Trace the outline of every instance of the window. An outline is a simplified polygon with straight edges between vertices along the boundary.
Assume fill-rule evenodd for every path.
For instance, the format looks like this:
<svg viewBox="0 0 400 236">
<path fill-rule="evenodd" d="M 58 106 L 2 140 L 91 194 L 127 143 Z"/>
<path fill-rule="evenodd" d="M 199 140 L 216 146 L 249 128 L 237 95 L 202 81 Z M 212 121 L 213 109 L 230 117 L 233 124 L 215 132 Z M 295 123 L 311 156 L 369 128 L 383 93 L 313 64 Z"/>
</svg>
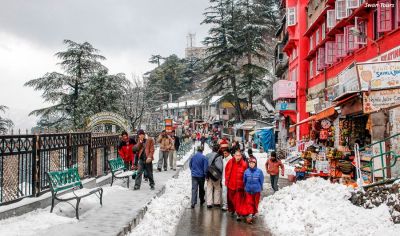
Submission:
<svg viewBox="0 0 400 236">
<path fill-rule="evenodd" d="M 335 2 L 336 18 L 338 20 L 339 20 L 343 19 L 347 17 L 346 2 L 346 0 L 338 0 Z"/>
<path fill-rule="evenodd" d="M 359 7 L 359 0 L 346 0 L 346 8 L 349 9 L 355 9 Z"/>
<path fill-rule="evenodd" d="M 380 0 L 379 2 L 378 0 L 377 23 L 377 32 L 380 33 L 390 31 L 392 30 L 392 13 L 391 0 Z"/>
<path fill-rule="evenodd" d="M 310 79 L 314 76 L 314 69 L 313 71 L 314 67 L 314 60 L 311 60 L 309 65 L 309 69 Z"/>
<path fill-rule="evenodd" d="M 327 41 L 325 45 L 325 64 L 329 65 L 333 64 L 336 59 L 335 56 L 335 42 L 333 41 Z"/>
<path fill-rule="evenodd" d="M 336 54 L 335 52 L 336 59 L 346 56 L 345 46 L 344 35 L 345 34 L 338 34 L 335 36 L 336 50 Z"/>
<path fill-rule="evenodd" d="M 355 44 L 358 45 L 362 44 L 366 44 L 366 40 L 367 40 L 365 36 L 366 34 L 366 23 L 358 18 L 360 17 L 355 17 L 355 26 L 361 34 L 362 35 L 364 35 L 364 37 L 362 36 L 356 36 L 354 37 L 355 41 Z"/>
<path fill-rule="evenodd" d="M 344 31 L 345 41 L 345 47 L 346 53 L 352 52 L 358 48 L 358 46 L 355 42 L 355 37 L 352 33 L 351 35 L 350 29 L 354 27 L 353 25 L 348 25 L 350 26 L 346 26 Z"/>
<path fill-rule="evenodd" d="M 327 28 L 332 29 L 335 25 L 336 23 L 335 10 L 328 10 L 327 13 Z"/>
<path fill-rule="evenodd" d="M 321 27 L 321 39 L 324 40 L 325 38 L 326 31 L 325 26 L 325 22 L 324 22 Z"/>
<path fill-rule="evenodd" d="M 322 71 L 324 69 L 325 65 L 325 48 L 320 48 L 318 49 L 317 60 L 317 69 L 318 71 Z"/>
<path fill-rule="evenodd" d="M 315 45 L 318 45 L 320 42 L 320 29 L 317 29 L 315 36 Z"/>
<path fill-rule="evenodd" d="M 310 52 L 313 48 L 313 35 L 311 35 L 309 41 L 309 50 Z"/>
<path fill-rule="evenodd" d="M 297 21 L 296 16 L 296 8 L 294 7 L 289 7 L 291 8 L 287 8 L 287 14 L 288 22 L 287 26 L 292 26 L 296 25 Z"/>
</svg>

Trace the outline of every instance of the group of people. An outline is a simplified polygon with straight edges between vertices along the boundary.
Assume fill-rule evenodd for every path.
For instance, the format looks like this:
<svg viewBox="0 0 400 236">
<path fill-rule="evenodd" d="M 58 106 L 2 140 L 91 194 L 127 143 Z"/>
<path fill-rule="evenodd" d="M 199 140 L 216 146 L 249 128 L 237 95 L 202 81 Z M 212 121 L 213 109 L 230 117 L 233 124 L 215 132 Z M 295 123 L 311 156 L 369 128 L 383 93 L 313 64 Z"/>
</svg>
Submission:
<svg viewBox="0 0 400 236">
<path fill-rule="evenodd" d="M 167 171 L 168 163 L 168 159 L 169 161 L 169 165 L 171 170 L 176 170 L 177 152 L 179 149 L 180 145 L 180 141 L 179 137 L 175 135 L 175 130 L 173 130 L 171 134 L 169 134 L 164 130 L 163 130 L 157 139 L 157 142 L 160 146 L 160 154 L 158 162 L 158 166 L 157 168 L 159 172 L 161 172 L 163 167 L 164 171 Z"/>
<path fill-rule="evenodd" d="M 154 140 L 146 135 L 143 129 L 138 130 L 136 138 L 130 137 L 126 131 L 123 131 L 121 135 L 121 139 L 120 143 L 118 147 L 118 154 L 124 161 L 127 170 L 128 169 L 137 170 L 136 176 L 132 176 L 135 180 L 134 190 L 140 189 L 143 174 L 145 180 L 149 182 L 151 191 L 155 189 L 155 184 L 153 176 L 153 168 L 152 163 L 154 159 L 154 153 L 155 149 Z"/>
<path fill-rule="evenodd" d="M 248 156 L 244 155 L 243 151 L 235 145 L 230 145 L 225 137 L 213 145 L 211 154 L 203 155 L 203 147 L 199 146 L 196 153 L 190 160 L 189 164 L 192 176 L 192 189 L 191 208 L 195 208 L 199 196 L 200 205 L 207 204 L 207 208 L 220 207 L 223 211 L 227 211 L 236 216 L 238 221 L 244 220 L 249 224 L 253 223 L 255 217 L 258 212 L 258 207 L 262 190 L 263 190 L 264 176 L 263 171 L 257 167 L 257 160 L 254 156 L 251 149 L 248 150 Z M 283 177 L 284 173 L 284 166 L 281 161 L 277 159 L 275 152 L 272 152 L 265 165 L 266 171 L 270 176 L 273 190 L 278 191 L 277 183 L 280 170 Z"/>
</svg>

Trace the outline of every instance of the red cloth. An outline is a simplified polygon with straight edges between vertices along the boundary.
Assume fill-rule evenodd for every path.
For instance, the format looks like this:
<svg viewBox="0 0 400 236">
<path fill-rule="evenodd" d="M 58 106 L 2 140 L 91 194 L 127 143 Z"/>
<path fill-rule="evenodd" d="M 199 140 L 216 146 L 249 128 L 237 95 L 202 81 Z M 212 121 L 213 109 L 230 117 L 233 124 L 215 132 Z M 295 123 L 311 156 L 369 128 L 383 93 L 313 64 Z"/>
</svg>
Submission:
<svg viewBox="0 0 400 236">
<path fill-rule="evenodd" d="M 239 215 L 244 215 L 244 214 L 246 211 L 246 206 L 245 202 L 246 202 L 244 190 L 242 189 L 238 190 L 240 189 L 234 190 L 228 189 L 227 195 L 228 211 L 231 212 L 235 212 Z"/>
<path fill-rule="evenodd" d="M 118 151 L 119 156 L 123 159 L 125 163 L 129 163 L 129 162 L 133 163 L 134 159 L 133 147 L 136 143 L 133 138 L 130 138 L 129 141 L 125 142 L 126 141 L 121 141 L 119 146 Z"/>
<path fill-rule="evenodd" d="M 242 215 L 248 215 L 252 214 L 253 215 L 257 213 L 258 213 L 258 207 L 260 199 L 260 193 L 251 194 L 247 192 L 245 192 L 245 202 L 244 206 L 241 210 Z"/>
<path fill-rule="evenodd" d="M 247 168 L 248 167 L 246 162 L 242 159 L 241 159 L 237 162 L 235 158 L 231 158 L 228 162 L 225 169 L 225 185 L 226 185 L 228 189 L 235 190 L 239 189 L 243 190 L 244 188 L 244 183 L 243 179 L 244 173 Z"/>
</svg>

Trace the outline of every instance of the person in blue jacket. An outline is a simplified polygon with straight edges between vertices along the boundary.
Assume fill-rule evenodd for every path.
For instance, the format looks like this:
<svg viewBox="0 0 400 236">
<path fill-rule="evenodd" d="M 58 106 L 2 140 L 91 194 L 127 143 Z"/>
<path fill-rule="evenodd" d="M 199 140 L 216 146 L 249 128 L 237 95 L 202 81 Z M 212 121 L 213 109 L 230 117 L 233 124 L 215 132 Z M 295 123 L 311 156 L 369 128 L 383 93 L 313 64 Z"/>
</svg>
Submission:
<svg viewBox="0 0 400 236">
<path fill-rule="evenodd" d="M 206 174 L 207 174 L 208 166 L 208 162 L 207 158 L 203 155 L 203 149 L 200 145 L 197 149 L 197 153 L 190 159 L 190 163 L 189 164 L 191 172 L 192 178 L 192 189 L 191 208 L 194 208 L 197 203 L 197 196 L 199 190 L 199 192 L 200 205 L 203 205 L 205 201 L 205 191 L 204 187 Z"/>
<path fill-rule="evenodd" d="M 255 216 L 258 212 L 258 207 L 260 198 L 260 194 L 263 188 L 264 178 L 263 173 L 261 169 L 257 168 L 257 159 L 254 157 L 249 157 L 249 168 L 245 171 L 244 176 L 245 195 L 245 199 L 244 214 L 247 215 L 246 219 L 247 223 L 252 224 Z"/>
</svg>

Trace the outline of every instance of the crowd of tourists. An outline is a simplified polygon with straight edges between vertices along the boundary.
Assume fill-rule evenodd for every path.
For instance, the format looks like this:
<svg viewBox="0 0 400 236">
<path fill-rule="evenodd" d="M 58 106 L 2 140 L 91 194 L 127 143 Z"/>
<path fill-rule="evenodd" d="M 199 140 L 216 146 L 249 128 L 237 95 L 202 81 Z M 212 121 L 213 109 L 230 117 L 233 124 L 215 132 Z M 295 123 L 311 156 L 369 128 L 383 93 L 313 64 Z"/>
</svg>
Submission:
<svg viewBox="0 0 400 236">
<path fill-rule="evenodd" d="M 228 211 L 231 215 L 236 217 L 238 221 L 243 220 L 252 225 L 258 211 L 258 207 L 261 195 L 263 189 L 264 177 L 263 171 L 257 167 L 257 159 L 253 154 L 252 149 L 247 149 L 247 157 L 244 152 L 244 146 L 240 146 L 238 142 L 230 143 L 225 136 L 212 144 L 212 152 L 203 156 L 203 145 L 198 146 L 196 154 L 190 160 L 189 164 L 192 176 L 192 189 L 191 208 L 195 208 L 199 197 L 201 207 L 205 202 L 208 208 L 219 207 L 224 211 Z M 278 191 L 278 181 L 280 169 L 282 177 L 284 174 L 284 166 L 281 161 L 277 159 L 275 152 L 272 152 L 265 165 L 266 171 L 270 176 L 273 191 Z"/>
<path fill-rule="evenodd" d="M 252 223 L 258 211 L 258 206 L 263 189 L 264 177 L 263 171 L 257 165 L 257 158 L 254 156 L 251 148 L 247 149 L 247 156 L 245 153 L 245 145 L 235 141 L 231 143 L 226 137 L 220 138 L 215 134 L 208 134 L 197 132 L 184 133 L 183 138 L 192 139 L 193 142 L 200 142 L 196 152 L 191 158 L 189 163 L 192 179 L 192 187 L 191 208 L 195 208 L 198 198 L 202 207 L 206 202 L 207 208 L 220 208 L 224 211 L 227 211 L 239 221 L 243 220 L 250 224 Z M 142 179 L 149 184 L 153 191 L 155 184 L 153 176 L 153 164 L 155 148 L 155 144 L 159 144 L 159 157 L 157 165 L 157 171 L 168 171 L 168 163 L 170 170 L 176 171 L 177 152 L 180 147 L 180 139 L 173 130 L 170 134 L 163 130 L 155 141 L 146 135 L 144 130 L 138 130 L 136 137 L 130 137 L 126 131 L 122 132 L 121 139 L 118 149 L 118 154 L 124 161 L 126 169 L 135 170 L 135 175 L 131 176 L 135 181 L 134 190 L 140 189 Z M 270 175 L 271 184 L 273 191 L 278 191 L 278 184 L 279 174 L 284 175 L 284 166 L 281 161 L 277 158 L 275 152 L 271 152 L 269 157 L 265 165 L 266 172 Z M 211 146 L 213 152 L 203 155 L 204 146 L 207 141 Z"/>
</svg>

